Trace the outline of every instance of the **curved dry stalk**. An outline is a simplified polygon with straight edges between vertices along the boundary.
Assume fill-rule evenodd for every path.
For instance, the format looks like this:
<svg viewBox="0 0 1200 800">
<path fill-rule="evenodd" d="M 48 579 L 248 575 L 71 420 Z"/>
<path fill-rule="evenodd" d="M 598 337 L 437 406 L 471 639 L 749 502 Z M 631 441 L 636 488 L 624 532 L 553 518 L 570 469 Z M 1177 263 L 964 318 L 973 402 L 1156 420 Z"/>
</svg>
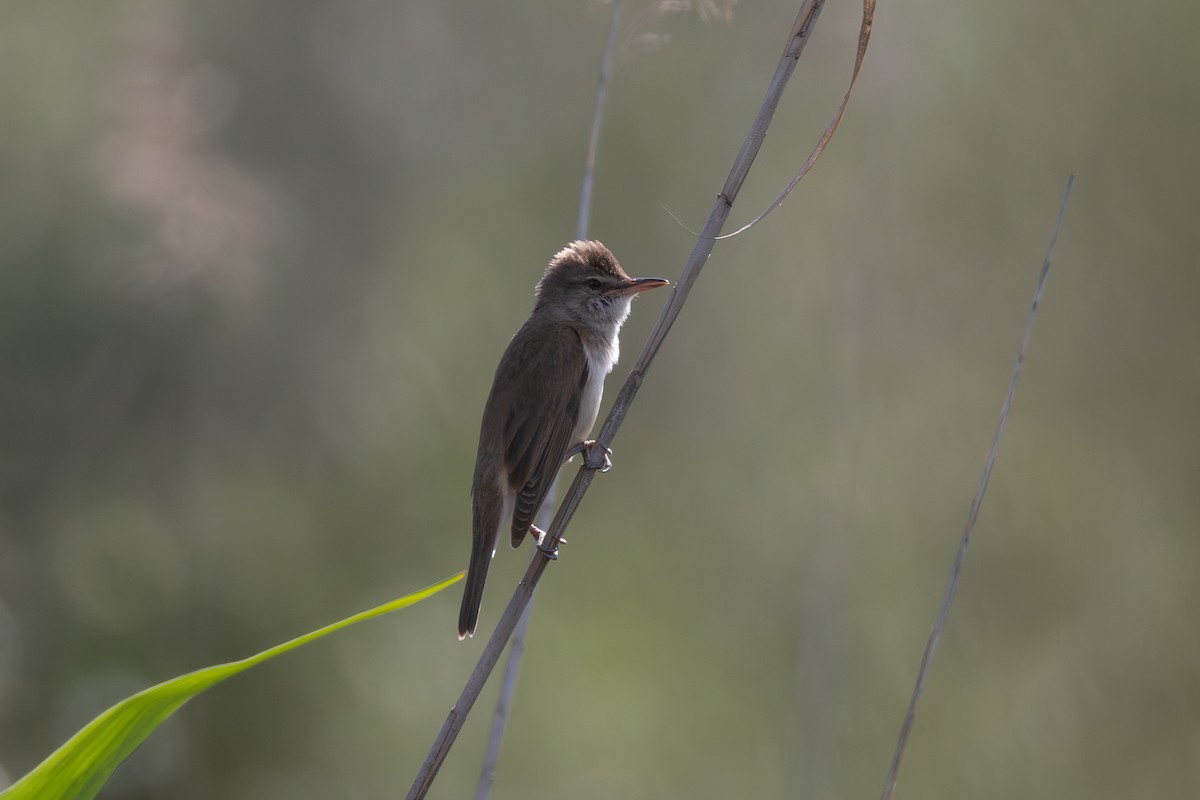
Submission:
<svg viewBox="0 0 1200 800">
<path fill-rule="evenodd" d="M 755 226 L 781 205 L 816 162 L 835 133 L 843 117 L 851 95 L 861 71 L 873 26 L 873 22 L 876 0 L 863 0 L 863 13 L 855 62 L 848 88 L 825 131 L 808 157 L 777 198 L 760 214 L 750 222 L 728 234 L 718 237 L 724 239 L 735 237 Z"/>
<path fill-rule="evenodd" d="M 928 639 L 919 667 L 915 684 L 901 729 L 882 793 L 882 800 L 891 800 L 901 758 L 915 718 L 916 707 L 924 688 L 929 668 L 945 624 L 970 541 L 971 534 L 979 512 L 995 461 L 1000 441 L 1013 401 L 1036 316 L 1047 279 L 1052 254 L 1062 223 L 1074 180 L 1072 174 L 1068 179 L 1040 273 L 1031 307 L 1020 344 L 1014 368 L 1000 414 L 998 426 L 986 460 L 977 490 L 972 502 L 957 552 L 935 622 Z"/>
<path fill-rule="evenodd" d="M 687 260 L 684 269 L 635 364 L 623 385 L 597 437 L 599 445 L 605 447 L 611 444 L 643 382 L 646 374 L 709 256 L 765 137 L 784 90 L 810 37 L 825 0 L 804 0 L 790 32 L 782 55 L 767 90 L 766 95 L 735 158 L 728 177 Z M 457 701 L 447 718 L 407 795 L 408 800 L 419 800 L 426 795 L 468 715 L 528 603 L 550 560 L 540 550 L 534 556 Z M 581 466 L 547 532 L 548 548 L 558 543 L 594 477 L 594 472 Z"/>
</svg>

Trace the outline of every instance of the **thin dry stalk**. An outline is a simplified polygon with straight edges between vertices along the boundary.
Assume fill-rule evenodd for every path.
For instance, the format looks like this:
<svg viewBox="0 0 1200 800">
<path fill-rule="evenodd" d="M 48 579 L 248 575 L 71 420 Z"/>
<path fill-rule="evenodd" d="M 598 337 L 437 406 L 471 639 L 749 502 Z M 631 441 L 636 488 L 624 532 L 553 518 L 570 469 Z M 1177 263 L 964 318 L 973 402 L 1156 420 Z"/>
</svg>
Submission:
<svg viewBox="0 0 1200 800">
<path fill-rule="evenodd" d="M 476 800 L 488 800 L 494 782 L 500 747 L 506 727 L 522 659 L 533 606 L 532 601 L 521 615 L 514 633 L 501 684 L 499 695 L 494 713 L 483 764 L 476 792 Z M 547 496 L 547 506 L 552 506 L 554 494 L 553 488 Z M 539 524 L 545 521 L 539 518 Z"/>
<path fill-rule="evenodd" d="M 586 239 L 589 226 L 593 184 L 599 139 L 603 118 L 607 94 L 607 89 L 613 70 L 614 56 L 622 9 L 622 0 L 615 0 L 602 63 L 596 95 L 582 187 L 576 235 L 576 239 Z M 548 500 L 545 505 L 552 506 L 552 502 Z"/>
<path fill-rule="evenodd" d="M 683 272 L 634 366 L 627 377 L 596 440 L 602 448 L 611 444 L 643 382 L 646 374 L 709 256 L 765 137 L 785 87 L 811 35 L 813 27 L 824 4 L 823 0 L 804 0 L 764 99 L 686 264 Z M 530 599 L 550 560 L 539 551 L 533 558 L 455 705 L 451 710 L 407 796 L 408 800 L 424 798 Z M 594 477 L 593 471 L 581 466 L 547 533 L 549 548 L 558 543 Z"/>
<path fill-rule="evenodd" d="M 929 668 L 941 636 L 967 552 L 973 528 L 977 519 L 1013 400 L 1047 278 L 1053 250 L 1062 224 L 1074 179 L 1072 174 L 1068 179 L 1039 277 L 1033 300 L 1019 348 L 1014 368 L 1000 414 L 998 426 L 986 460 L 976 494 L 973 499 L 944 594 L 921 660 L 915 684 L 901 729 L 882 793 L 882 800 L 891 800 L 902 755 L 915 718 L 916 706 L 924 689 Z"/>
<path fill-rule="evenodd" d="M 476 793 L 476 800 L 488 800 L 494 782 L 499 753 L 516 685 L 533 607 L 532 600 L 520 617 L 514 633 L 500 688 Z M 599 138 L 603 120 L 608 84 L 611 78 L 623 0 L 615 0 L 605 47 L 596 95 L 582 186 L 576 236 L 580 240 L 588 238 L 590 211 Z M 544 531 L 549 527 L 559 482 L 556 476 L 540 510 L 536 524 Z"/>
</svg>

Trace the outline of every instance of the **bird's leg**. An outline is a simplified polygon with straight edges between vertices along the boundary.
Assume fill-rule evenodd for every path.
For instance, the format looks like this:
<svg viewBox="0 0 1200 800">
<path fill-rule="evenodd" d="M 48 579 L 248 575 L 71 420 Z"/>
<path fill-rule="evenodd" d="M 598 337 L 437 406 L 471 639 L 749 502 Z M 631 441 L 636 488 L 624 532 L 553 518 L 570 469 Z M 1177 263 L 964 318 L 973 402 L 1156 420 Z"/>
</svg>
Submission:
<svg viewBox="0 0 1200 800">
<path fill-rule="evenodd" d="M 536 540 L 536 548 L 540 552 L 547 558 L 551 560 L 558 560 L 558 545 L 551 547 L 546 544 L 546 533 L 536 526 L 531 525 L 529 530 Z M 560 539 L 560 543 L 567 541 L 564 539 Z"/>
<path fill-rule="evenodd" d="M 602 456 L 599 460 L 594 457 L 597 447 L 597 440 L 585 440 L 574 445 L 568 450 L 565 461 L 580 453 L 584 453 L 584 466 L 592 470 L 597 470 L 604 474 L 612 469 L 612 449 L 604 447 Z"/>
</svg>

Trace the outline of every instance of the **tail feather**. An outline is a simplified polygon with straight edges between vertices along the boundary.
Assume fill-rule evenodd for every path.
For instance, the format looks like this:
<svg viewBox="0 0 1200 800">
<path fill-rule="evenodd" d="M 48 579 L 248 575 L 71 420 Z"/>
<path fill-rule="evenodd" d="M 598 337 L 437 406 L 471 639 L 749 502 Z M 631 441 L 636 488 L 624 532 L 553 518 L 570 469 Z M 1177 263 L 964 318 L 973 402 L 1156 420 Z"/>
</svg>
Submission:
<svg viewBox="0 0 1200 800">
<path fill-rule="evenodd" d="M 501 521 L 511 518 L 513 500 L 511 492 L 507 491 L 505 472 L 494 476 L 484 465 L 487 460 L 481 455 L 478 461 L 472 487 L 472 547 L 459 620 L 459 640 L 475 634 L 484 588 L 491 560 L 494 555 L 501 528 Z"/>
<path fill-rule="evenodd" d="M 459 619 L 458 634 L 460 640 L 473 635 L 476 629 L 487 575 L 494 549 L 491 542 L 486 537 L 476 537 L 473 542 Z"/>
<path fill-rule="evenodd" d="M 472 635 L 476 629 L 486 580 L 491 560 L 494 554 L 500 529 L 500 521 L 510 514 L 510 501 L 503 492 L 499 481 L 494 482 L 481 478 L 478 469 L 472 491 L 472 547 L 460 613 L 458 633 L 460 640 Z"/>
</svg>

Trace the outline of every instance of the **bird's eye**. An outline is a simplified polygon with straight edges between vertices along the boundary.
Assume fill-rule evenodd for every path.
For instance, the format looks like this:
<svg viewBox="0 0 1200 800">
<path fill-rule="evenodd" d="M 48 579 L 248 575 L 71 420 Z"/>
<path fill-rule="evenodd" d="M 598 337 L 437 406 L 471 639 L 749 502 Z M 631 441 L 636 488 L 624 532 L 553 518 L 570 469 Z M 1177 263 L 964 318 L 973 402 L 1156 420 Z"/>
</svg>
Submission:
<svg viewBox="0 0 1200 800">
<path fill-rule="evenodd" d="M 596 291 L 600 289 L 602 285 L 601 280 L 594 278 L 589 278 L 585 283 L 588 288 L 594 291 Z"/>
</svg>

